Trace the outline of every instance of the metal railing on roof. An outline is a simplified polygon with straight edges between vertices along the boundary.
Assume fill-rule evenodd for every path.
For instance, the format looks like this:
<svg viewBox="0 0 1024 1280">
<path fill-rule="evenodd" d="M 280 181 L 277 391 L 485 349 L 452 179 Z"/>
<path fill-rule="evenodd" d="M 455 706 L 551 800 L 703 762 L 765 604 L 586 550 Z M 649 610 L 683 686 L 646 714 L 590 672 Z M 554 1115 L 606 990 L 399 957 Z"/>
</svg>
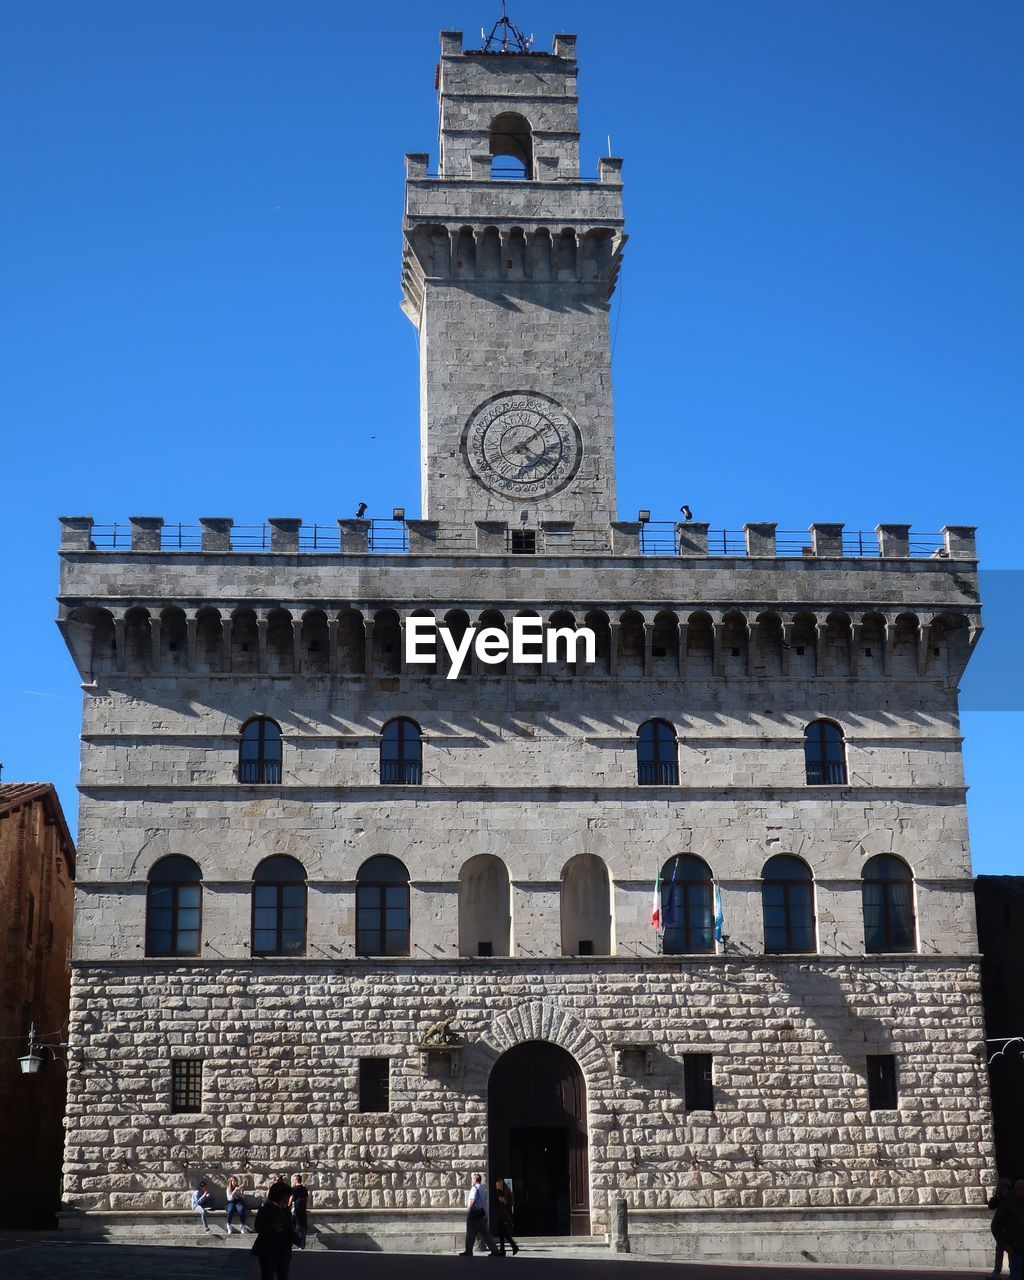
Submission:
<svg viewBox="0 0 1024 1280">
<path fill-rule="evenodd" d="M 408 551 L 408 528 L 405 521 L 393 520 L 371 520 L 368 532 L 368 550 L 372 553 L 402 553 Z"/>
<path fill-rule="evenodd" d="M 562 532 L 532 531 L 535 554 L 589 553 L 598 555 L 611 553 L 610 531 L 605 528 L 579 527 Z M 648 521 L 639 526 L 638 553 L 648 558 L 700 554 L 693 546 L 679 546 L 687 538 L 686 525 L 668 521 Z M 409 551 L 409 528 L 404 520 L 382 519 L 367 521 L 367 550 L 373 554 L 403 554 Z M 303 553 L 339 554 L 341 550 L 341 534 L 337 524 L 307 524 L 298 529 L 298 548 Z M 232 551 L 258 553 L 272 550 L 272 529 L 270 523 L 232 525 L 229 544 Z M 202 526 L 175 522 L 160 527 L 160 551 L 199 551 L 202 546 Z M 129 522 L 93 524 L 90 537 L 94 548 L 101 551 L 126 551 L 132 548 L 132 529 Z M 747 536 L 744 530 L 707 530 L 707 555 L 713 557 L 746 557 Z M 784 558 L 813 557 L 814 534 L 803 530 L 777 530 L 774 543 L 774 556 Z M 873 531 L 842 531 L 841 544 L 843 558 L 879 558 L 881 554 L 879 535 Z M 438 531 L 435 547 L 438 552 L 463 552 L 471 555 L 477 548 L 474 527 L 442 526 Z M 907 542 L 910 559 L 943 558 L 948 553 L 942 534 L 916 533 Z M 507 543 L 509 551 L 524 549 L 513 540 L 514 530 L 508 530 Z"/>
</svg>

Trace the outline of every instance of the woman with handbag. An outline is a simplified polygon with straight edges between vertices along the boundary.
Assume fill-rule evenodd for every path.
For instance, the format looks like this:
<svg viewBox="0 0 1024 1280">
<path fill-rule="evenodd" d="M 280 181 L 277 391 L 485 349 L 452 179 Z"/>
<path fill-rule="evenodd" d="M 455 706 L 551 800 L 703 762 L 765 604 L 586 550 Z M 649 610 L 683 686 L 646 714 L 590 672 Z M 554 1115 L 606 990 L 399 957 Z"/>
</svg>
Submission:
<svg viewBox="0 0 1024 1280">
<path fill-rule="evenodd" d="M 505 1255 L 507 1241 L 514 1257 L 519 1251 L 519 1247 L 512 1237 L 514 1204 L 512 1187 L 506 1183 L 504 1179 L 498 1178 L 495 1183 L 494 1200 L 494 1233 L 500 1254 Z"/>
</svg>

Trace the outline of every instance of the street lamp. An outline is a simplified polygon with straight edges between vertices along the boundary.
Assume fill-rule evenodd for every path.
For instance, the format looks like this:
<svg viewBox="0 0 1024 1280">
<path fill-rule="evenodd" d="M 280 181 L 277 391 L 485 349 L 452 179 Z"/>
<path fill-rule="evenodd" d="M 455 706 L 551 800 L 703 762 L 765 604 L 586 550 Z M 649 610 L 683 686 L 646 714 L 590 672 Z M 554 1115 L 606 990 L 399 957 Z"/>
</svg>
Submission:
<svg viewBox="0 0 1024 1280">
<path fill-rule="evenodd" d="M 43 1053 L 49 1053 L 54 1061 L 64 1061 L 58 1054 L 57 1050 L 64 1050 L 68 1048 L 68 1043 L 61 1041 L 54 1045 L 43 1043 L 37 1045 L 34 1024 L 31 1023 L 28 1039 L 28 1054 L 18 1057 L 18 1062 L 22 1073 L 28 1075 L 36 1075 L 40 1070 L 44 1061 Z"/>
</svg>

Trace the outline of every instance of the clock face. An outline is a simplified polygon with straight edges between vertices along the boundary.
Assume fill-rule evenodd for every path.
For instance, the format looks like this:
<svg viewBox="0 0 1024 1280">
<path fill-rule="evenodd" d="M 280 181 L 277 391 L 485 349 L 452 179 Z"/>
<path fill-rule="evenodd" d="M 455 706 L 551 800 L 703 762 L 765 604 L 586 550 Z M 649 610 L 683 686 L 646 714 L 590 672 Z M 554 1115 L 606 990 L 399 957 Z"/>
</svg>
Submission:
<svg viewBox="0 0 1024 1280">
<path fill-rule="evenodd" d="M 462 448 L 471 471 L 488 489 L 511 498 L 542 498 L 560 491 L 575 477 L 582 459 L 582 442 L 578 426 L 563 407 L 548 397 L 534 392 L 508 392 L 492 397 L 479 406 L 469 418 L 462 437 Z"/>
</svg>

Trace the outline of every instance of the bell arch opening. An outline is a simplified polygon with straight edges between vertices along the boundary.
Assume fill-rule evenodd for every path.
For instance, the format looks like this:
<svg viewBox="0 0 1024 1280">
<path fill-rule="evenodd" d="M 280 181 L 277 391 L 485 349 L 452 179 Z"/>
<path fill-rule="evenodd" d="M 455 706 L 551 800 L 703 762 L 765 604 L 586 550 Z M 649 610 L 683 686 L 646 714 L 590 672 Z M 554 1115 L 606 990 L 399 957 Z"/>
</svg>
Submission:
<svg viewBox="0 0 1024 1280">
<path fill-rule="evenodd" d="M 489 147 L 492 160 L 492 177 L 526 180 L 533 178 L 533 142 L 532 131 L 529 121 L 519 113 L 505 112 L 493 117 L 490 128 Z"/>
<path fill-rule="evenodd" d="M 586 1086 L 581 1067 L 565 1049 L 546 1041 L 534 1040 L 510 1048 L 494 1063 L 488 1083 L 489 1187 L 500 1177 L 512 1183 L 517 1236 L 590 1235 L 589 1182 L 589 1150 L 586 1111 Z"/>
</svg>

